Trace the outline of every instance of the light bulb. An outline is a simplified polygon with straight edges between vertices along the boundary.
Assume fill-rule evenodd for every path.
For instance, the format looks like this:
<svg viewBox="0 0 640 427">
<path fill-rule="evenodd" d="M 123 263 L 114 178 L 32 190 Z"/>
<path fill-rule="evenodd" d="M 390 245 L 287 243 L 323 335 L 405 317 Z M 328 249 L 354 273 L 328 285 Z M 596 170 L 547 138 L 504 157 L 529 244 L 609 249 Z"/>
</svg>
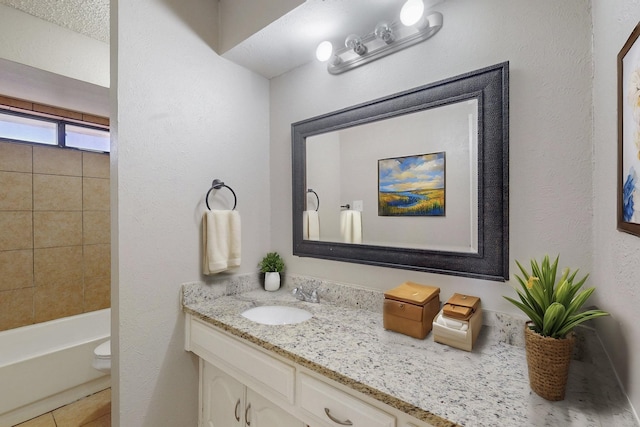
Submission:
<svg viewBox="0 0 640 427">
<path fill-rule="evenodd" d="M 422 0 L 407 0 L 403 6 L 400 13 L 400 19 L 402 23 L 406 26 L 412 26 L 419 22 L 424 12 L 424 4 Z"/>
<path fill-rule="evenodd" d="M 382 40 L 387 44 L 391 44 L 395 39 L 393 32 L 388 24 L 383 22 L 376 26 L 374 33 L 376 37 Z"/>
<path fill-rule="evenodd" d="M 322 41 L 318 46 L 316 50 L 316 57 L 319 61 L 324 62 L 328 60 L 331 56 L 333 51 L 333 48 L 331 42 L 327 41 Z"/>
<path fill-rule="evenodd" d="M 350 49 L 353 49 L 354 52 L 359 55 L 362 56 L 366 54 L 368 50 L 366 46 L 362 42 L 361 38 L 354 34 L 350 34 L 345 40 L 345 46 Z"/>
</svg>

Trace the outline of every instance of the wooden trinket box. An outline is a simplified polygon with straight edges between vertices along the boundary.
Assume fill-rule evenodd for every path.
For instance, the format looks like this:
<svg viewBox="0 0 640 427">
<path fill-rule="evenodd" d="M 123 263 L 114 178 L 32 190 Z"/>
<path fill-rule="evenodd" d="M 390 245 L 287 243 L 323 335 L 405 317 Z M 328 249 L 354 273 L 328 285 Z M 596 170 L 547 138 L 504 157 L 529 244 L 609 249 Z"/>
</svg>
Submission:
<svg viewBox="0 0 640 427">
<path fill-rule="evenodd" d="M 431 286 L 423 285 L 411 282 L 404 282 L 403 284 L 384 293 L 385 297 L 383 311 L 383 325 L 385 329 L 401 333 L 415 338 L 424 339 L 431 330 L 434 318 L 440 309 L 440 303 L 439 296 L 440 288 Z"/>
</svg>

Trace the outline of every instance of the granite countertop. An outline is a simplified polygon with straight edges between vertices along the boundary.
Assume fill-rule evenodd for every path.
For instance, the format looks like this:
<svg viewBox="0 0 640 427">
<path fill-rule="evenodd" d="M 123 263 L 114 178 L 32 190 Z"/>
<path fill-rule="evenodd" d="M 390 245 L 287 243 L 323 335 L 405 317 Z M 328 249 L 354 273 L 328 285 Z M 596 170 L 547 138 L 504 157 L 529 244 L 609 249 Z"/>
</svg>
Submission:
<svg viewBox="0 0 640 427">
<path fill-rule="evenodd" d="M 591 346 L 583 360 L 572 360 L 565 401 L 549 402 L 532 392 L 528 383 L 526 358 L 523 346 L 509 344 L 504 335 L 504 325 L 484 326 L 471 353 L 433 342 L 432 332 L 423 341 L 383 329 L 381 312 L 323 301 L 319 304 L 297 301 L 286 288 L 276 292 L 250 290 L 231 296 L 202 284 L 184 284 L 183 289 L 183 310 L 213 325 L 413 416 L 437 426 L 463 425 L 468 426 L 637 426 L 627 398 L 619 387 L 612 369 L 597 361 Z M 298 324 L 271 326 L 254 323 L 239 314 L 252 306 L 277 304 L 302 307 L 314 314 L 310 320 Z M 373 298 L 383 298 L 381 292 Z"/>
</svg>

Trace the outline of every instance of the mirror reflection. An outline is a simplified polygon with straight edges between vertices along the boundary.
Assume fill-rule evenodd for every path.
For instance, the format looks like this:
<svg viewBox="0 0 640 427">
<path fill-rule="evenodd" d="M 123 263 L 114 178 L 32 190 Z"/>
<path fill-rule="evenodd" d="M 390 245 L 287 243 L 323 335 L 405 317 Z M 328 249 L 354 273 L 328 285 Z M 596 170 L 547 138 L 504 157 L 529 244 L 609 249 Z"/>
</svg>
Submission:
<svg viewBox="0 0 640 427">
<path fill-rule="evenodd" d="M 306 181 L 308 186 L 303 224 L 303 239 L 346 243 L 466 252 L 477 252 L 478 235 L 477 170 L 478 101 L 473 99 L 308 137 L 306 141 Z"/>
</svg>

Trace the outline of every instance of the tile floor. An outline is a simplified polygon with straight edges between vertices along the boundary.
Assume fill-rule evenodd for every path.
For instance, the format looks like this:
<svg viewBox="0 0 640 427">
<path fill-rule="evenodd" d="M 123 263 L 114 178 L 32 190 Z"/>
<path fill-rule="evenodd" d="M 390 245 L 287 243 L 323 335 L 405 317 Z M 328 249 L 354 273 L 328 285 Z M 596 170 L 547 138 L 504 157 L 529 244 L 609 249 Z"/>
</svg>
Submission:
<svg viewBox="0 0 640 427">
<path fill-rule="evenodd" d="M 92 395 L 20 424 L 14 427 L 111 427 L 111 390 L 110 388 Z"/>
</svg>

